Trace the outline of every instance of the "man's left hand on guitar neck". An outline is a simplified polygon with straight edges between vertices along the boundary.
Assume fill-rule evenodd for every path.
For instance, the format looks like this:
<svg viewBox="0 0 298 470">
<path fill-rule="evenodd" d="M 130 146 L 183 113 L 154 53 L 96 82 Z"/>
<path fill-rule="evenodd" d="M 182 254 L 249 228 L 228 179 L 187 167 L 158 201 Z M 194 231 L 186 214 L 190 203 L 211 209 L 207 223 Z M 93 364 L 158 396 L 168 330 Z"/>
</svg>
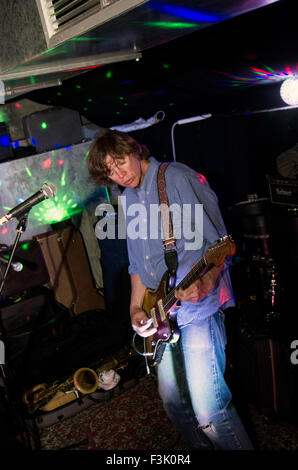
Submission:
<svg viewBox="0 0 298 470">
<path fill-rule="evenodd" d="M 209 295 L 215 286 L 217 280 L 222 270 L 223 265 L 218 267 L 214 266 L 201 277 L 195 281 L 187 288 L 185 290 L 179 289 L 175 291 L 175 297 L 181 301 L 184 302 L 198 303 L 199 302 Z"/>
</svg>

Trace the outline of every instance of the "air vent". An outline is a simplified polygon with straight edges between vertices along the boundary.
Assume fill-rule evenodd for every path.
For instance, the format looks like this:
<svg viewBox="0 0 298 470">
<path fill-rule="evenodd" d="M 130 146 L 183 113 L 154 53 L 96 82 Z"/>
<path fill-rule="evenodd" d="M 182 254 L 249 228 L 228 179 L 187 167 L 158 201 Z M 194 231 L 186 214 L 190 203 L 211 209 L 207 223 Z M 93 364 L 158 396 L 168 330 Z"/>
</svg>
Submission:
<svg viewBox="0 0 298 470">
<path fill-rule="evenodd" d="M 51 47 L 78 35 L 82 35 L 89 30 L 122 14 L 134 8 L 147 1 L 141 0 L 36 0 L 48 46 Z"/>
</svg>

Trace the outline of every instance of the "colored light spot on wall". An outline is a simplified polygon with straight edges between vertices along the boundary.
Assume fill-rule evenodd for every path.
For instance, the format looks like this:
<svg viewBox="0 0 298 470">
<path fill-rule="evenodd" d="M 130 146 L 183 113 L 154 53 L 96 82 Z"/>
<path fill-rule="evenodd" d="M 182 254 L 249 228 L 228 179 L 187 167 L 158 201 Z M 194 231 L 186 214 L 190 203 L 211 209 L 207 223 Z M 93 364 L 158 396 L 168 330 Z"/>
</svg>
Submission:
<svg viewBox="0 0 298 470">
<path fill-rule="evenodd" d="M 30 244 L 29 243 L 25 243 L 21 246 L 22 250 L 27 251 L 29 248 Z"/>
<path fill-rule="evenodd" d="M 42 122 L 41 124 L 41 128 L 43 129 L 47 129 L 48 126 L 46 122 Z"/>
<path fill-rule="evenodd" d="M 88 102 L 92 102 L 93 100 L 94 99 L 90 98 L 89 97 Z"/>
<path fill-rule="evenodd" d="M 124 85 L 128 84 L 133 83 L 133 80 L 127 80 L 122 82 L 121 81 L 120 85 Z"/>
<path fill-rule="evenodd" d="M 7 234 L 8 230 L 8 228 L 6 227 L 1 230 L 1 234 L 3 235 Z"/>
<path fill-rule="evenodd" d="M 79 89 L 82 87 L 80 85 L 76 85 L 76 88 Z"/>
<path fill-rule="evenodd" d="M 183 29 L 196 28 L 200 25 L 197 23 L 177 22 L 142 22 L 143 25 L 153 27 L 165 29 Z"/>
<path fill-rule="evenodd" d="M 169 69 L 170 67 L 170 65 L 168 64 L 162 64 L 162 67 L 165 69 Z"/>
<path fill-rule="evenodd" d="M 61 186 L 65 186 L 66 182 L 66 171 L 64 168 L 62 175 L 61 174 L 61 178 L 60 182 Z"/>
<path fill-rule="evenodd" d="M 8 135 L 4 135 L 0 137 L 0 145 L 4 147 L 9 147 L 10 145 L 10 139 Z"/>
<path fill-rule="evenodd" d="M 188 8 L 169 4 L 165 4 L 165 2 L 159 1 L 150 1 L 150 8 L 178 17 L 193 21 L 208 23 L 214 23 L 224 19 L 226 18 L 222 15 L 215 16 L 207 12 Z"/>
<path fill-rule="evenodd" d="M 51 158 L 46 159 L 43 163 L 43 168 L 48 169 L 51 167 L 52 163 L 52 162 Z"/>
<path fill-rule="evenodd" d="M 28 175 L 28 176 L 32 178 L 32 174 L 29 168 L 28 168 L 26 165 L 25 170 Z"/>
<path fill-rule="evenodd" d="M 21 106 L 20 103 L 15 103 L 15 107 L 18 108 L 22 107 Z"/>
<path fill-rule="evenodd" d="M 63 160 L 59 160 L 58 163 L 59 165 L 63 165 L 64 163 L 64 161 Z"/>
<path fill-rule="evenodd" d="M 105 75 L 107 79 L 111 78 L 112 76 L 112 71 L 110 70 L 105 74 L 107 75 Z"/>
</svg>

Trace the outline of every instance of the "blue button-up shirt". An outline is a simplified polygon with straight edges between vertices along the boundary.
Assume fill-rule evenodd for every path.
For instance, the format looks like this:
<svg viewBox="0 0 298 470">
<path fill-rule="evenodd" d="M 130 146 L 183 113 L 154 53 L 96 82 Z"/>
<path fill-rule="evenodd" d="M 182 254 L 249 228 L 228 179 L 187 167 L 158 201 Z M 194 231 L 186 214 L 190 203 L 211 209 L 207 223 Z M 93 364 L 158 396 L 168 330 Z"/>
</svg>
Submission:
<svg viewBox="0 0 298 470">
<path fill-rule="evenodd" d="M 215 241 L 226 234 L 226 229 L 218 205 L 217 197 L 210 187 L 205 177 L 183 164 L 176 162 L 171 162 L 165 173 L 167 193 L 172 216 L 174 237 L 176 238 L 176 247 L 178 255 L 178 266 L 176 274 L 176 286 L 188 273 L 194 264 L 202 258 L 209 246 L 213 245 Z M 154 158 L 150 157 L 148 167 L 141 186 L 136 188 L 126 188 L 122 194 L 121 199 L 122 208 L 126 217 L 126 232 L 129 261 L 129 274 L 139 274 L 144 285 L 155 290 L 159 285 L 163 275 L 167 269 L 164 257 L 163 234 L 160 212 L 155 209 L 159 207 L 159 199 L 157 185 L 157 174 L 160 163 Z M 196 317 L 202 319 L 215 313 L 219 308 L 223 309 L 234 305 L 231 283 L 228 270 L 224 268 L 211 294 L 198 303 L 182 302 L 178 312 L 178 324 L 182 325 L 188 323 Z"/>
</svg>

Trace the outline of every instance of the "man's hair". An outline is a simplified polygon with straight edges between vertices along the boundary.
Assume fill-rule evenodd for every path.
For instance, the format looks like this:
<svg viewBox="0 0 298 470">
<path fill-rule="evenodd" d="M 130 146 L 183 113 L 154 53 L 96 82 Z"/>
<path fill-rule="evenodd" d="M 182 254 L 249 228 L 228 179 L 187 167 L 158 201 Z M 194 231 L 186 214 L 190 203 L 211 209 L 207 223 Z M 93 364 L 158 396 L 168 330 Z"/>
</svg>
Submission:
<svg viewBox="0 0 298 470">
<path fill-rule="evenodd" d="M 87 165 L 91 180 L 98 185 L 110 186 L 111 181 L 108 176 L 109 172 L 105 162 L 107 155 L 114 159 L 122 159 L 127 155 L 138 154 L 143 161 L 149 157 L 149 151 L 145 145 L 141 145 L 135 140 L 127 134 L 116 130 L 106 129 L 98 136 L 90 147 L 87 159 Z"/>
</svg>

